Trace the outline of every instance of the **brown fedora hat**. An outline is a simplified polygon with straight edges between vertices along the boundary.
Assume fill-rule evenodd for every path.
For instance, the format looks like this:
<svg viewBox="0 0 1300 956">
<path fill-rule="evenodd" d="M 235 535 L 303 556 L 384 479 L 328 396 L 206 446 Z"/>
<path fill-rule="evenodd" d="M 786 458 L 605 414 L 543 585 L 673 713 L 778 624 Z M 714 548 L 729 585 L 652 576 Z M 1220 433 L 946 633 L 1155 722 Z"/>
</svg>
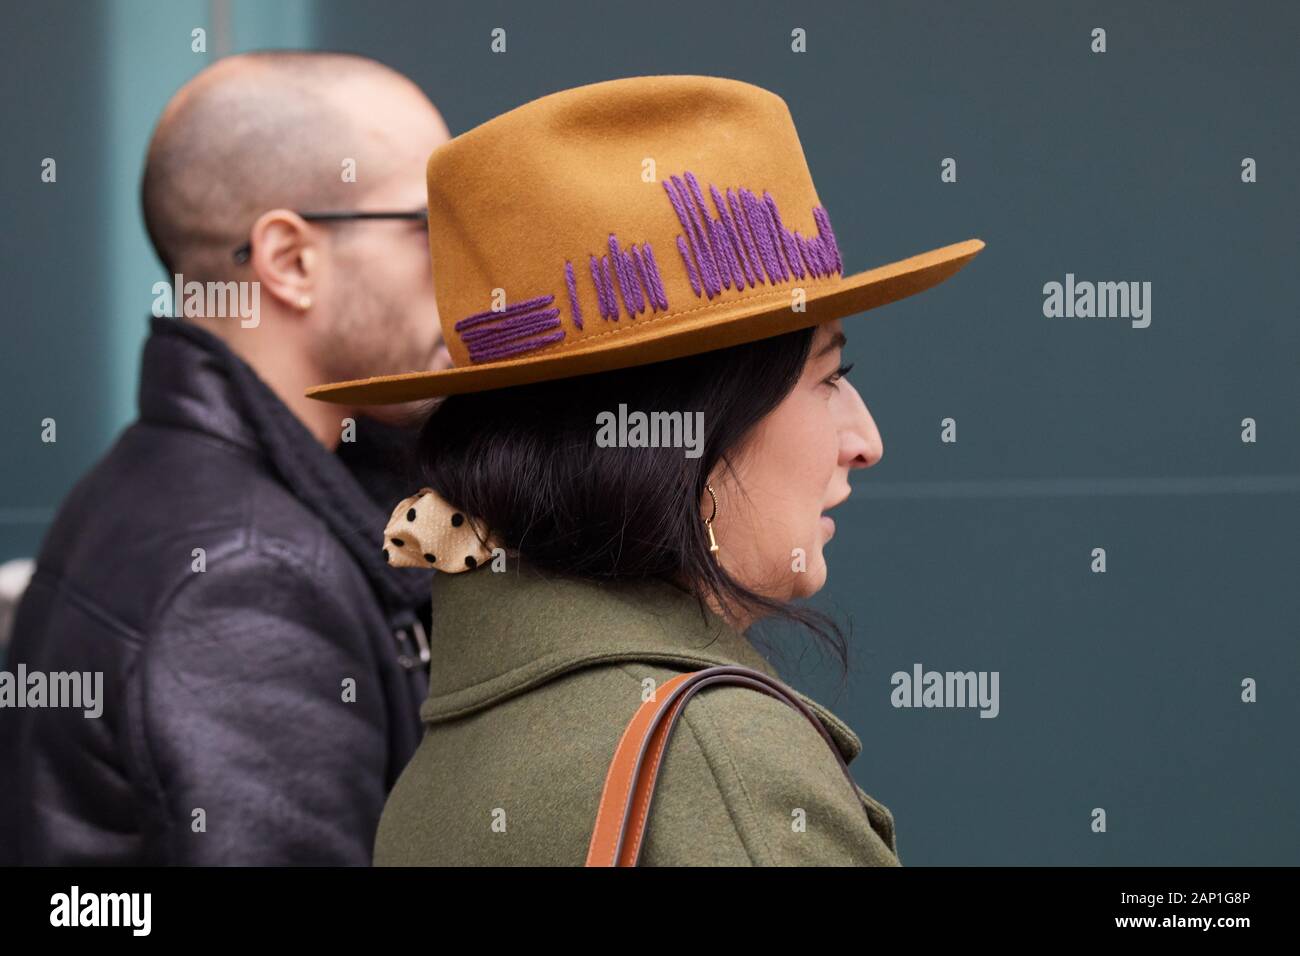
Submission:
<svg viewBox="0 0 1300 956">
<path fill-rule="evenodd" d="M 885 305 L 929 288 L 954 274 L 985 245 L 972 238 L 846 277 L 829 216 L 819 202 L 788 107 L 779 96 L 753 85 L 714 76 L 654 76 L 614 80 L 567 90 L 532 101 L 455 138 L 432 153 L 427 164 L 429 235 L 436 296 L 444 337 L 456 367 L 314 386 L 306 394 L 325 401 L 363 405 L 396 403 L 568 377 L 667 360 L 766 338 Z"/>
</svg>

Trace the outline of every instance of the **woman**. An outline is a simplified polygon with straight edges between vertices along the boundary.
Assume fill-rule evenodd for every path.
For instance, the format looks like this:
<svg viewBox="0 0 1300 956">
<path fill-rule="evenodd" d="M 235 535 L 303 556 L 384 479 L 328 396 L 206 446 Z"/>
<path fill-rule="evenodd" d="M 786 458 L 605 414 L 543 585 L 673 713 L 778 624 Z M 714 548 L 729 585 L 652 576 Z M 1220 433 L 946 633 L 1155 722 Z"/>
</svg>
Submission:
<svg viewBox="0 0 1300 956">
<path fill-rule="evenodd" d="M 749 85 L 707 77 L 650 77 L 596 84 L 537 100 L 465 134 L 434 153 L 428 165 L 431 248 L 442 328 L 456 368 L 317 387 L 312 397 L 357 405 L 450 395 L 425 422 L 419 443 L 429 488 L 398 505 L 384 537 L 392 563 L 435 569 L 430 694 L 421 711 L 427 735 L 390 796 L 376 839 L 376 864 L 578 865 L 587 855 L 610 761 L 632 716 L 673 678 L 711 666 L 737 666 L 778 677 L 749 637 L 758 620 L 783 618 L 805 626 L 845 656 L 834 624 L 790 602 L 813 595 L 827 580 L 824 545 L 835 532 L 830 511 L 849 495 L 848 472 L 880 460 L 881 438 L 843 363 L 844 317 L 920 291 L 950 276 L 983 247 L 974 239 L 846 278 L 829 219 L 816 198 L 788 111 L 779 97 Z M 845 775 L 862 744 L 842 720 L 800 694 L 810 713 L 751 687 L 717 686 L 692 697 L 665 749 L 638 859 L 645 865 L 899 864 L 892 814 Z"/>
</svg>

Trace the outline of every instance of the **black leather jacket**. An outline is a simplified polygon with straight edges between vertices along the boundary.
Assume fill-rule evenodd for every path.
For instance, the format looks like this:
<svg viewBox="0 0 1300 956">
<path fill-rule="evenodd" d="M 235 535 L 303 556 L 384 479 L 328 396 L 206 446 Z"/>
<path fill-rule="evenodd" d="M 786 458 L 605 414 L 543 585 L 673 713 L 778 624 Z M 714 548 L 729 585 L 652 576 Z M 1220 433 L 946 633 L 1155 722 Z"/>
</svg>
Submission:
<svg viewBox="0 0 1300 956">
<path fill-rule="evenodd" d="M 18 610 L 6 671 L 103 672 L 103 716 L 87 719 L 81 709 L 0 708 L 0 863 L 368 864 L 383 800 L 419 741 L 418 708 L 429 687 L 418 608 L 428 621 L 429 573 L 395 570 L 384 562 L 380 545 L 389 507 L 416 488 L 404 475 L 369 495 L 342 460 L 348 454 L 370 468 L 376 460 L 348 445 L 338 456 L 323 449 L 262 381 L 216 337 L 176 319 L 155 319 L 144 352 L 137 419 L 64 502 L 42 546 L 36 572 Z M 358 439 L 382 430 L 362 419 Z"/>
</svg>

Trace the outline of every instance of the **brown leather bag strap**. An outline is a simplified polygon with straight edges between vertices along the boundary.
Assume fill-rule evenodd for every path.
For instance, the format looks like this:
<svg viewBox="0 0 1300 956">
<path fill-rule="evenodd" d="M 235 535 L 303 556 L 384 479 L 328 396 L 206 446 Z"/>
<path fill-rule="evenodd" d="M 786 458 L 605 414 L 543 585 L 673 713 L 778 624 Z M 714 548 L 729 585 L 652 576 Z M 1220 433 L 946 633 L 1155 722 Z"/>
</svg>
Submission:
<svg viewBox="0 0 1300 956">
<path fill-rule="evenodd" d="M 750 687 L 778 698 L 804 715 L 823 736 L 857 796 L 856 785 L 832 737 L 809 707 L 789 687 L 760 671 L 743 666 L 716 666 L 676 676 L 659 687 L 655 696 L 641 705 L 631 719 L 620 740 L 608 770 L 587 855 L 586 866 L 637 866 L 662 757 L 686 702 L 700 690 L 718 684 Z"/>
</svg>

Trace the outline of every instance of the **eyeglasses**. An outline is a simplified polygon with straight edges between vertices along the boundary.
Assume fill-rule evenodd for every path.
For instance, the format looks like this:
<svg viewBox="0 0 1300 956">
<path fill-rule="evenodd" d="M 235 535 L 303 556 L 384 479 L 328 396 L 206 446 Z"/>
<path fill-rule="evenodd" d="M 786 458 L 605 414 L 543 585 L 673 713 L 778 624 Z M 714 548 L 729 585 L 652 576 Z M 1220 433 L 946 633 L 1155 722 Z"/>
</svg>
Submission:
<svg viewBox="0 0 1300 956">
<path fill-rule="evenodd" d="M 296 214 L 306 221 L 326 223 L 361 220 L 393 220 L 422 221 L 427 225 L 427 207 L 415 210 L 403 211 L 343 211 L 297 212 Z M 236 263 L 241 264 L 247 263 L 251 256 L 251 239 L 233 251 L 233 258 Z"/>
</svg>

